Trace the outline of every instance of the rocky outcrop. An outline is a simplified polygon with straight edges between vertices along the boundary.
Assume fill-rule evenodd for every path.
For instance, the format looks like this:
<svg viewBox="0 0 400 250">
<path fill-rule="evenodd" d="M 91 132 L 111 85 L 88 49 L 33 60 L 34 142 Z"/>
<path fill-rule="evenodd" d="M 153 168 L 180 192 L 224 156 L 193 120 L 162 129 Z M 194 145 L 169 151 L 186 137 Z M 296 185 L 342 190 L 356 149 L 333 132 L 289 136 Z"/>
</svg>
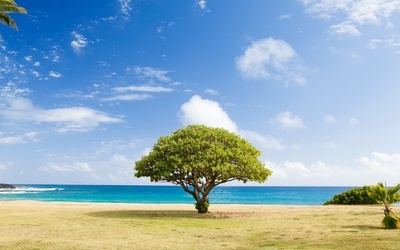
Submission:
<svg viewBox="0 0 400 250">
<path fill-rule="evenodd" d="M 8 184 L 0 183 L 0 189 L 15 189 L 16 187 L 12 185 Z"/>
</svg>

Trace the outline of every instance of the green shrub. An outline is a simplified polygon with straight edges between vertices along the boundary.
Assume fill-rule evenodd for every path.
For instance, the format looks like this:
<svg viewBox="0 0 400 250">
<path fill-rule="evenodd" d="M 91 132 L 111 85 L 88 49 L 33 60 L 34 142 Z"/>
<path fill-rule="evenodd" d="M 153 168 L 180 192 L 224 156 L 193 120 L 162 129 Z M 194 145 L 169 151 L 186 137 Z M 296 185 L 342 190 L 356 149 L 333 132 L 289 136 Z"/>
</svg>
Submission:
<svg viewBox="0 0 400 250">
<path fill-rule="evenodd" d="M 208 212 L 209 203 L 207 202 L 199 202 L 195 204 L 195 207 L 198 211 L 198 213 L 204 213 Z"/>
<path fill-rule="evenodd" d="M 350 189 L 340 194 L 336 194 L 333 198 L 334 199 L 329 200 L 324 203 L 326 205 L 334 204 L 353 205 L 374 204 L 378 204 L 378 201 L 374 198 L 369 195 L 370 192 L 371 194 L 371 186 L 363 186 L 362 188 L 358 187 Z"/>
</svg>

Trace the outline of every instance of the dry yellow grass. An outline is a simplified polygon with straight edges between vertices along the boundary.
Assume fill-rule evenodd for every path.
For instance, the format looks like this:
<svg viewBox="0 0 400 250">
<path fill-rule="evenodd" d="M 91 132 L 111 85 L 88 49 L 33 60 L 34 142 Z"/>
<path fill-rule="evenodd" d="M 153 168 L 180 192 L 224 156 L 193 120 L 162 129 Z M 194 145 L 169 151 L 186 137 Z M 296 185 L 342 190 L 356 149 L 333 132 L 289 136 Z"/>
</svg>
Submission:
<svg viewBox="0 0 400 250">
<path fill-rule="evenodd" d="M 231 205 L 210 205 L 210 213 L 203 215 L 197 214 L 193 205 L 154 205 L 132 204 L 97 204 L 75 203 L 47 203 L 27 201 L 1 201 L 0 206 L 0 249 L 400 249 L 399 230 L 384 230 L 380 225 L 383 215 L 380 206 L 271 206 Z"/>
</svg>

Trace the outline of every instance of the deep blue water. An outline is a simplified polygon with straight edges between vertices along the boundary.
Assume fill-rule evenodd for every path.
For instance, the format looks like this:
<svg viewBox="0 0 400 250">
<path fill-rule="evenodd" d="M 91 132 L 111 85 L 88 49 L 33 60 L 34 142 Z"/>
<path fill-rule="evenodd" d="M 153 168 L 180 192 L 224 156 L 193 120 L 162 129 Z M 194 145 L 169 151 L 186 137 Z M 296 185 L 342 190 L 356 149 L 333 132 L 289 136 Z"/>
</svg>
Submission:
<svg viewBox="0 0 400 250">
<path fill-rule="evenodd" d="M 17 190 L 8 190 L 0 189 L 0 200 L 33 200 L 51 202 L 101 202 L 124 203 L 150 203 L 169 204 L 173 203 L 180 204 L 193 204 L 194 200 L 190 195 L 183 191 L 180 186 L 125 186 L 103 185 L 21 185 Z M 243 186 L 220 186 L 213 189 L 210 195 L 210 203 L 215 204 L 260 204 L 283 205 L 321 205 L 335 195 L 353 187 L 293 187 Z"/>
</svg>

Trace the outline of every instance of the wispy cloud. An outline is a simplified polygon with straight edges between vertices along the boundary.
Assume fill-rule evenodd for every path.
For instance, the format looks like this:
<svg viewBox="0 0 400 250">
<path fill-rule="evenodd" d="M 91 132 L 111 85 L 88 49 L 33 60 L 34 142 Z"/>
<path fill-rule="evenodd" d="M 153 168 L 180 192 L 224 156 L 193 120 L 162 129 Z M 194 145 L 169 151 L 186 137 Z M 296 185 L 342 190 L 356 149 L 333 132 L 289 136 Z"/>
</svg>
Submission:
<svg viewBox="0 0 400 250">
<path fill-rule="evenodd" d="M 31 74 L 35 77 L 40 77 L 40 73 L 34 70 L 31 70 Z"/>
<path fill-rule="evenodd" d="M 63 75 L 57 72 L 51 71 L 49 72 L 49 76 L 56 78 L 59 78 Z"/>
<path fill-rule="evenodd" d="M 161 82 L 169 82 L 172 80 L 166 75 L 171 72 L 170 71 L 157 69 L 156 68 L 148 67 L 140 67 L 136 66 L 132 68 L 130 67 L 126 68 L 128 72 L 133 70 L 134 74 L 138 77 L 147 79 L 151 80 L 155 80 Z"/>
<path fill-rule="evenodd" d="M 384 21 L 390 28 L 393 24 L 390 21 L 391 16 L 400 11 L 400 1 L 396 0 L 340 0 L 342 1 L 334 0 L 297 0 L 306 7 L 309 14 L 325 19 L 343 19 L 343 21 L 331 26 L 331 30 L 335 33 L 340 34 L 347 34 L 355 36 L 361 35 L 359 28 L 360 26 L 369 24 L 381 26 Z"/>
<path fill-rule="evenodd" d="M 236 58 L 236 66 L 239 71 L 245 78 L 252 79 L 268 79 L 272 77 L 279 81 L 283 82 L 287 85 L 291 84 L 298 85 L 306 84 L 306 80 L 303 74 L 304 68 L 300 62 L 297 54 L 289 44 L 282 40 L 271 38 L 266 39 L 263 39 L 253 42 L 246 50 L 244 54 Z"/>
<path fill-rule="evenodd" d="M 290 14 L 286 14 L 279 16 L 279 19 L 282 19 L 280 20 L 285 19 L 291 19 L 292 17 L 292 15 Z"/>
<path fill-rule="evenodd" d="M 59 97 L 68 98 L 76 98 L 84 100 L 92 99 L 93 100 L 98 100 L 103 102 L 134 101 L 140 101 L 154 99 L 156 94 L 169 93 L 176 91 L 176 88 L 182 84 L 176 81 L 172 81 L 167 75 L 170 71 L 157 69 L 150 67 L 139 67 L 135 66 L 126 68 L 124 73 L 113 72 L 106 75 L 106 77 L 114 79 L 124 79 L 121 83 L 125 83 L 127 81 L 141 81 L 147 83 L 141 84 L 134 84 L 123 86 L 113 87 L 108 84 L 104 84 L 101 79 L 98 83 L 91 85 L 87 88 L 87 92 L 77 91 L 64 91 L 56 95 Z M 98 64 L 105 67 L 110 67 L 107 62 L 102 61 Z"/>
<path fill-rule="evenodd" d="M 211 95 L 218 95 L 219 94 L 218 91 L 211 89 L 206 89 L 204 92 Z"/>
<path fill-rule="evenodd" d="M 129 19 L 130 15 L 130 11 L 131 12 L 133 8 L 132 5 L 132 1 L 130 0 L 118 0 L 118 2 L 120 5 L 120 10 L 123 15 L 123 16 L 125 19 Z"/>
<path fill-rule="evenodd" d="M 207 7 L 207 0 L 195 0 L 197 4 L 202 10 L 209 11 Z"/>
<path fill-rule="evenodd" d="M 294 129 L 305 128 L 305 127 L 301 118 L 296 115 L 291 113 L 290 111 L 286 111 L 276 116 L 277 117 L 271 120 L 274 123 L 278 123 L 281 129 L 283 130 L 290 129 Z"/>
<path fill-rule="evenodd" d="M 369 43 L 368 43 L 366 47 L 370 49 L 375 49 L 379 47 L 383 47 L 395 49 L 397 50 L 397 53 L 400 53 L 400 39 L 397 39 L 391 38 L 389 39 L 371 39 Z"/>
<path fill-rule="evenodd" d="M 57 128 L 55 130 L 59 132 L 80 131 L 87 131 L 98 127 L 102 124 L 115 123 L 119 123 L 123 121 L 119 118 L 114 118 L 100 111 L 84 107 L 75 107 L 52 109 L 44 109 L 36 107 L 33 104 L 28 98 L 17 97 L 19 98 L 4 98 L 2 102 L 8 104 L 0 110 L 0 117 L 12 121 L 32 123 L 48 123 L 53 125 Z"/>
<path fill-rule="evenodd" d="M 13 144 L 24 144 L 32 141 L 36 141 L 36 136 L 39 134 L 36 132 L 30 132 L 19 135 L 10 135 L 8 136 L 1 132 L 0 133 L 0 145 L 3 144 L 8 144 L 6 145 Z"/>
<path fill-rule="evenodd" d="M 125 94 L 123 95 L 117 95 L 112 97 L 104 98 L 100 99 L 103 101 L 139 101 L 151 99 L 153 98 L 153 96 L 148 94 Z"/>
<path fill-rule="evenodd" d="M 80 162 L 79 161 L 72 163 L 68 164 L 62 163 L 48 163 L 44 166 L 39 169 L 43 171 L 58 172 L 91 172 L 93 171 L 89 164 L 86 162 Z"/>
<path fill-rule="evenodd" d="M 172 88 L 168 88 L 159 86 L 141 85 L 142 86 L 131 85 L 133 86 L 119 87 L 113 88 L 114 91 L 119 92 L 154 92 L 158 93 L 163 92 L 172 92 L 173 90 Z"/>
<path fill-rule="evenodd" d="M 128 76 L 126 77 L 133 77 L 141 81 L 146 81 L 146 84 L 138 85 L 133 85 L 117 87 L 111 88 L 112 92 L 108 97 L 101 98 L 102 101 L 138 101 L 152 99 L 154 98 L 153 93 L 165 93 L 174 92 L 174 88 L 161 86 L 161 85 L 166 83 L 170 86 L 174 86 L 176 85 L 167 75 L 170 71 L 158 69 L 150 67 L 141 67 L 135 66 L 126 68 Z"/>
<path fill-rule="evenodd" d="M 72 48 L 76 54 L 80 54 L 83 48 L 85 48 L 88 44 L 88 40 L 84 36 L 80 34 L 75 31 L 74 31 L 71 33 L 74 39 L 70 44 Z"/>
<path fill-rule="evenodd" d="M 116 95 L 100 99 L 103 101 L 140 101 L 145 100 L 152 99 L 155 97 L 149 93 L 166 93 L 174 91 L 172 88 L 168 88 L 160 86 L 140 85 L 139 86 L 135 85 L 134 85 L 129 86 L 112 88 L 113 92 Z M 130 93 L 133 92 L 138 92 L 141 94 L 135 93 Z"/>
</svg>

